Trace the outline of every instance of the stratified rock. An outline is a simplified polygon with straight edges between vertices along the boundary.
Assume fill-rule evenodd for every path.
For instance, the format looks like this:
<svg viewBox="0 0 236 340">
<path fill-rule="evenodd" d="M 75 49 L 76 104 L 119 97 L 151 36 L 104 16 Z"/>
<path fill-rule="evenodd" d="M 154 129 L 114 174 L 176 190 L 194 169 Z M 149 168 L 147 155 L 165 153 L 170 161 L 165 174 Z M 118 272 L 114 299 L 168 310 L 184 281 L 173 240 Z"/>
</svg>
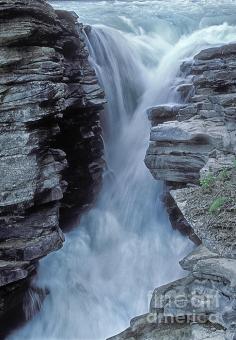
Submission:
<svg viewBox="0 0 236 340">
<path fill-rule="evenodd" d="M 230 139 L 225 125 L 221 122 L 210 121 L 191 118 L 190 120 L 180 122 L 176 121 L 167 122 L 152 128 L 150 139 L 151 142 L 146 156 L 145 163 L 156 179 L 165 179 L 166 181 L 179 182 L 197 182 L 199 178 L 199 172 L 206 162 L 210 153 L 216 149 L 221 150 L 230 149 Z"/>
<path fill-rule="evenodd" d="M 201 52 L 194 58 L 194 62 L 184 63 L 181 68 L 182 70 L 182 76 L 188 77 L 188 83 L 191 78 L 193 90 L 187 96 L 183 87 L 179 89 L 185 99 L 184 105 L 170 106 L 159 106 L 148 112 L 153 126 L 151 130 L 150 144 L 146 154 L 145 163 L 150 170 L 154 178 L 167 181 L 187 183 L 198 182 L 200 170 L 214 154 L 217 149 L 222 153 L 235 153 L 236 131 L 235 106 L 236 100 L 236 64 L 234 60 L 236 53 L 235 44 L 231 44 L 216 48 L 205 50 Z"/>
<path fill-rule="evenodd" d="M 93 200 L 100 186 L 104 164 L 99 111 L 103 110 L 104 94 L 98 84 L 95 73 L 88 61 L 88 53 L 83 38 L 82 25 L 77 22 L 78 16 L 74 13 L 63 11 L 56 11 L 43 0 L 0 0 L 0 174 L 0 287 L 0 316 L 8 308 L 13 308 L 12 297 L 19 287 L 36 268 L 38 260 L 63 246 L 64 237 L 59 225 L 59 212 L 71 208 L 81 209 Z"/>
<path fill-rule="evenodd" d="M 175 189 L 176 189 L 175 184 L 171 183 L 168 183 L 165 188 L 166 188 L 164 195 L 164 203 L 166 207 L 168 215 L 169 215 L 169 219 L 173 229 L 176 229 L 184 235 L 189 237 L 189 239 L 197 245 L 197 246 L 201 244 L 201 241 L 194 231 L 194 230 L 188 222 L 181 211 L 173 198 L 170 193 L 170 192 L 174 185 Z"/>
<path fill-rule="evenodd" d="M 109 340 L 173 340 L 206 340 L 204 339 L 213 340 L 225 340 L 224 333 L 223 329 L 218 329 L 213 326 L 200 325 L 194 323 L 187 325 L 181 324 L 182 320 L 179 317 L 180 323 L 178 324 L 173 324 L 169 323 L 165 324 L 159 324 L 155 322 L 146 321 L 146 323 L 139 325 L 134 331 L 131 327 L 122 333 L 118 335 L 108 339 Z M 148 320 L 153 318 L 152 314 L 146 316 Z"/>
<path fill-rule="evenodd" d="M 222 340 L 235 333 L 235 323 L 236 319 L 235 302 L 236 293 L 235 286 L 235 270 L 236 260 L 232 260 L 225 258 L 219 258 L 204 247 L 202 245 L 184 260 L 184 265 L 191 269 L 190 275 L 185 278 L 176 281 L 156 289 L 153 294 L 150 304 L 150 311 L 146 314 L 131 320 L 129 329 L 116 336 L 109 339 L 111 340 L 120 340 L 147 339 L 151 340 L 180 339 L 217 339 Z"/>
<path fill-rule="evenodd" d="M 234 57 L 236 53 L 236 44 L 227 44 L 229 45 L 224 45 L 219 47 L 215 47 L 203 50 L 194 57 L 195 60 L 206 60 L 219 59 L 217 58 L 225 60 L 226 59 L 229 57 Z"/>
<path fill-rule="evenodd" d="M 165 105 L 158 105 L 160 106 L 153 107 L 148 109 L 147 111 L 148 117 L 151 122 L 152 126 L 156 126 L 157 125 L 165 122 L 168 121 L 176 120 L 180 110 L 184 108 L 186 106 L 184 105 L 175 105 L 171 106 Z"/>
<path fill-rule="evenodd" d="M 192 271 L 193 269 L 193 268 L 199 260 L 206 259 L 218 258 L 220 257 L 219 254 L 214 253 L 212 252 L 207 248 L 203 245 L 201 245 L 191 253 L 189 254 L 183 259 L 180 262 L 181 267 L 185 270 Z"/>
</svg>

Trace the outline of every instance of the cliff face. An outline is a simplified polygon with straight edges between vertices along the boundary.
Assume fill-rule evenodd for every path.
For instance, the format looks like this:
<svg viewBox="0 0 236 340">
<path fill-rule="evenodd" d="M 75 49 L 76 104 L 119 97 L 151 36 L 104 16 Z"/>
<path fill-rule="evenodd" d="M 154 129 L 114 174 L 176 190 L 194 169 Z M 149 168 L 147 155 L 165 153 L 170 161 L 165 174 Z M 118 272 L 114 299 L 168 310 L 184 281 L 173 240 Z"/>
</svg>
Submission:
<svg viewBox="0 0 236 340">
<path fill-rule="evenodd" d="M 111 339 L 115 340 L 175 339 L 236 339 L 236 333 L 236 241 L 236 202 L 235 191 L 236 151 L 235 147 L 236 129 L 236 89 L 235 85 L 236 75 L 236 45 L 232 44 L 201 51 L 191 62 L 184 62 L 181 66 L 180 74 L 184 80 L 177 86 L 183 101 L 182 105 L 154 107 L 148 113 L 152 125 L 150 143 L 146 156 L 145 163 L 155 178 L 167 181 L 172 199 L 178 212 L 180 221 L 184 221 L 184 226 L 189 225 L 202 243 L 199 247 L 180 262 L 182 268 L 189 272 L 187 277 L 156 289 L 152 296 L 149 313 L 131 320 L 129 329 Z"/>
<path fill-rule="evenodd" d="M 235 153 L 235 140 L 236 136 L 235 129 L 235 102 L 236 98 L 235 91 L 235 63 L 236 45 L 232 44 L 227 46 L 205 50 L 195 56 L 193 64 L 188 62 L 183 63 L 181 67 L 181 74 L 186 78 L 186 83 L 180 84 L 178 90 L 184 101 L 183 105 L 169 106 L 160 106 L 149 111 L 149 117 L 152 122 L 153 127 L 151 131 L 150 142 L 145 161 L 147 166 L 155 178 L 167 181 L 186 183 L 197 183 L 199 179 L 199 173 L 210 157 L 216 158 L 221 153 Z"/>
<path fill-rule="evenodd" d="M 64 237 L 59 225 L 59 212 L 63 213 L 68 209 L 81 207 L 91 203 L 100 185 L 103 167 L 103 147 L 99 115 L 103 108 L 104 95 L 97 82 L 94 70 L 90 66 L 88 60 L 88 52 L 85 46 L 82 33 L 83 27 L 78 23 L 76 14 L 55 10 L 43 0 L 0 0 L 0 174 L 0 314 L 12 305 L 12 291 L 20 290 L 25 280 L 36 267 L 38 260 L 49 253 L 62 247 Z"/>
</svg>

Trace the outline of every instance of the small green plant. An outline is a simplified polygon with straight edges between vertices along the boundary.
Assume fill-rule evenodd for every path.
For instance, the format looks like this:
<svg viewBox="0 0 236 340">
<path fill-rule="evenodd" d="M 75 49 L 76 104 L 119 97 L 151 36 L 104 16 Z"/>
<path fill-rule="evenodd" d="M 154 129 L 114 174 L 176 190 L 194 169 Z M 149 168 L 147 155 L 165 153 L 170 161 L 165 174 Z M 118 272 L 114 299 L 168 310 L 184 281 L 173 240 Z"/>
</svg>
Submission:
<svg viewBox="0 0 236 340">
<path fill-rule="evenodd" d="M 209 211 L 212 215 L 213 214 L 220 212 L 220 211 L 227 201 L 227 198 L 223 197 L 218 197 L 218 198 L 214 200 L 209 209 Z"/>
<path fill-rule="evenodd" d="M 224 168 L 225 169 L 221 170 L 218 176 L 219 179 L 223 181 L 229 180 L 230 178 L 230 173 L 228 169 Z"/>
<path fill-rule="evenodd" d="M 201 179 L 200 181 L 200 185 L 201 185 L 203 189 L 210 189 L 214 184 L 216 179 L 212 174 L 208 174 L 206 177 Z"/>
</svg>

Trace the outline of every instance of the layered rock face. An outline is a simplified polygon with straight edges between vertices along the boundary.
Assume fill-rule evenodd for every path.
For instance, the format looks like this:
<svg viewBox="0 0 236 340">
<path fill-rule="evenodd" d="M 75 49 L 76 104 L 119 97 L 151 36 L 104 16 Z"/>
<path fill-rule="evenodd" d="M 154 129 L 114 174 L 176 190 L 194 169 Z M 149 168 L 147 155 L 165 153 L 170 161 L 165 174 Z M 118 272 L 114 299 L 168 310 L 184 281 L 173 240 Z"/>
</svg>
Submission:
<svg viewBox="0 0 236 340">
<path fill-rule="evenodd" d="M 235 140 L 236 136 L 235 127 L 235 109 L 236 93 L 235 95 L 236 64 L 234 59 L 236 54 L 236 44 L 232 44 L 227 46 L 205 50 L 201 52 L 195 57 L 193 62 L 185 62 L 181 67 L 181 75 L 186 79 L 186 83 L 179 84 L 178 90 L 181 96 L 184 100 L 184 104 L 169 106 L 160 106 L 149 110 L 149 116 L 153 126 L 151 132 L 150 142 L 145 161 L 146 164 L 155 178 L 167 181 L 186 183 L 197 183 L 199 179 L 199 174 L 201 169 L 206 163 L 210 157 L 218 157 L 215 152 L 222 153 L 235 153 Z"/>
<path fill-rule="evenodd" d="M 0 0 L 0 174 L 0 288 L 0 316 L 6 306 L 11 307 L 10 299 L 13 291 L 21 286 L 24 281 L 35 268 L 38 260 L 49 253 L 62 247 L 64 237 L 59 225 L 59 214 L 62 200 L 63 210 L 81 207 L 92 201 L 100 185 L 103 166 L 103 147 L 99 115 L 103 107 L 104 95 L 98 84 L 94 71 L 88 63 L 88 52 L 85 46 L 82 33 L 83 27 L 77 23 L 77 15 L 62 11 L 55 12 L 52 7 L 42 0 Z"/>
<path fill-rule="evenodd" d="M 236 75 L 236 45 L 232 44 L 202 51 L 190 62 L 184 62 L 181 67 L 182 83 L 177 86 L 183 103 L 176 105 L 162 105 L 149 110 L 148 115 L 152 125 L 150 142 L 145 161 L 154 178 L 167 182 L 170 193 L 180 220 L 184 221 L 185 229 L 189 225 L 202 243 L 179 264 L 189 273 L 187 277 L 154 290 L 148 313 L 132 320 L 129 328 L 122 333 L 112 338 L 112 340 L 197 339 L 236 339 L 236 198 L 235 194 L 236 154 L 235 144 L 236 128 L 236 89 L 235 85 Z"/>
<path fill-rule="evenodd" d="M 130 323 L 130 327 L 122 333 L 109 340 L 167 340 L 171 339 L 176 340 L 185 340 L 193 339 L 197 340 L 210 339 L 214 340 L 235 339 L 235 331 L 236 309 L 235 305 L 236 289 L 236 271 L 235 260 L 223 258 L 218 254 L 209 251 L 205 246 L 201 245 L 193 252 L 181 261 L 181 266 L 191 273 L 186 277 L 156 289 L 153 294 L 150 304 L 150 308 L 148 313 L 133 319 Z"/>
</svg>

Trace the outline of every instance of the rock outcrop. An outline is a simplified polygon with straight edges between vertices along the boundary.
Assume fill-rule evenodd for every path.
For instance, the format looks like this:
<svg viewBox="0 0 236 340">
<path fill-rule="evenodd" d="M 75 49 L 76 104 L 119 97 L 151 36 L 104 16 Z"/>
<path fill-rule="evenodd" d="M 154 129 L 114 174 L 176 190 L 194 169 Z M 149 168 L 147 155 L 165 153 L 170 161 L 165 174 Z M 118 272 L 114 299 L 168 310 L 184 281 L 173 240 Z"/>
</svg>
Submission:
<svg viewBox="0 0 236 340">
<path fill-rule="evenodd" d="M 221 153 L 235 153 L 236 129 L 235 109 L 236 97 L 235 89 L 236 73 L 235 75 L 236 65 L 234 60 L 236 53 L 236 43 L 223 47 L 204 50 L 195 57 L 193 62 L 185 62 L 181 67 L 182 77 L 186 78 L 187 84 L 183 83 L 179 85 L 178 90 L 184 100 L 184 104 L 180 105 L 166 106 L 160 106 L 149 111 L 149 116 L 153 126 L 151 130 L 150 143 L 146 156 L 145 163 L 155 178 L 167 181 L 185 183 L 198 183 L 200 171 L 207 162 L 210 157 L 216 158 Z"/>
<path fill-rule="evenodd" d="M 95 74 L 88 61 L 88 52 L 84 43 L 81 25 L 76 14 L 63 11 L 56 11 L 43 0 L 0 0 L 0 174 L 0 316 L 8 308 L 12 308 L 12 297 L 22 286 L 29 275 L 35 270 L 38 260 L 49 253 L 62 247 L 64 236 L 59 226 L 60 208 L 62 213 L 71 208 L 80 208 L 92 202 L 101 182 L 103 166 L 103 146 L 99 116 L 103 109 L 104 95 L 98 84 Z"/>
<path fill-rule="evenodd" d="M 236 272 L 235 261 L 220 257 L 218 254 L 210 252 L 205 246 L 200 246 L 197 249 L 181 261 L 181 266 L 186 270 L 190 271 L 190 274 L 184 278 L 156 289 L 153 294 L 150 304 L 150 308 L 149 313 L 132 320 L 129 328 L 119 335 L 112 338 L 112 340 L 135 339 L 142 340 L 171 339 L 175 340 L 180 339 L 217 339 L 222 340 L 227 338 L 232 340 L 235 333 L 234 323 L 236 315 L 235 304 Z"/>
<path fill-rule="evenodd" d="M 171 199 L 169 211 L 177 220 L 176 225 L 184 223 L 183 229 L 191 228 L 188 234 L 193 234 L 201 240 L 202 244 L 179 263 L 189 273 L 187 277 L 158 288 L 154 291 L 150 304 L 150 309 L 148 313 L 132 320 L 129 329 L 110 339 L 114 340 L 209 339 L 236 339 L 236 205 L 235 186 L 236 164 L 236 89 L 235 85 L 236 77 L 236 44 L 231 44 L 201 51 L 192 61 L 184 62 L 181 66 L 182 81 L 178 88 L 183 104 L 173 105 L 164 105 L 149 109 L 148 116 L 152 124 L 150 142 L 145 161 L 154 178 L 164 180 L 170 191 L 167 202 Z"/>
<path fill-rule="evenodd" d="M 197 235 L 210 250 L 219 254 L 224 257 L 236 259 L 236 169 L 235 156 L 231 155 L 217 159 L 210 159 L 201 172 L 201 187 L 195 187 L 176 190 L 170 192 L 185 219 L 192 227 Z M 218 167 L 223 165 L 223 169 Z"/>
</svg>

